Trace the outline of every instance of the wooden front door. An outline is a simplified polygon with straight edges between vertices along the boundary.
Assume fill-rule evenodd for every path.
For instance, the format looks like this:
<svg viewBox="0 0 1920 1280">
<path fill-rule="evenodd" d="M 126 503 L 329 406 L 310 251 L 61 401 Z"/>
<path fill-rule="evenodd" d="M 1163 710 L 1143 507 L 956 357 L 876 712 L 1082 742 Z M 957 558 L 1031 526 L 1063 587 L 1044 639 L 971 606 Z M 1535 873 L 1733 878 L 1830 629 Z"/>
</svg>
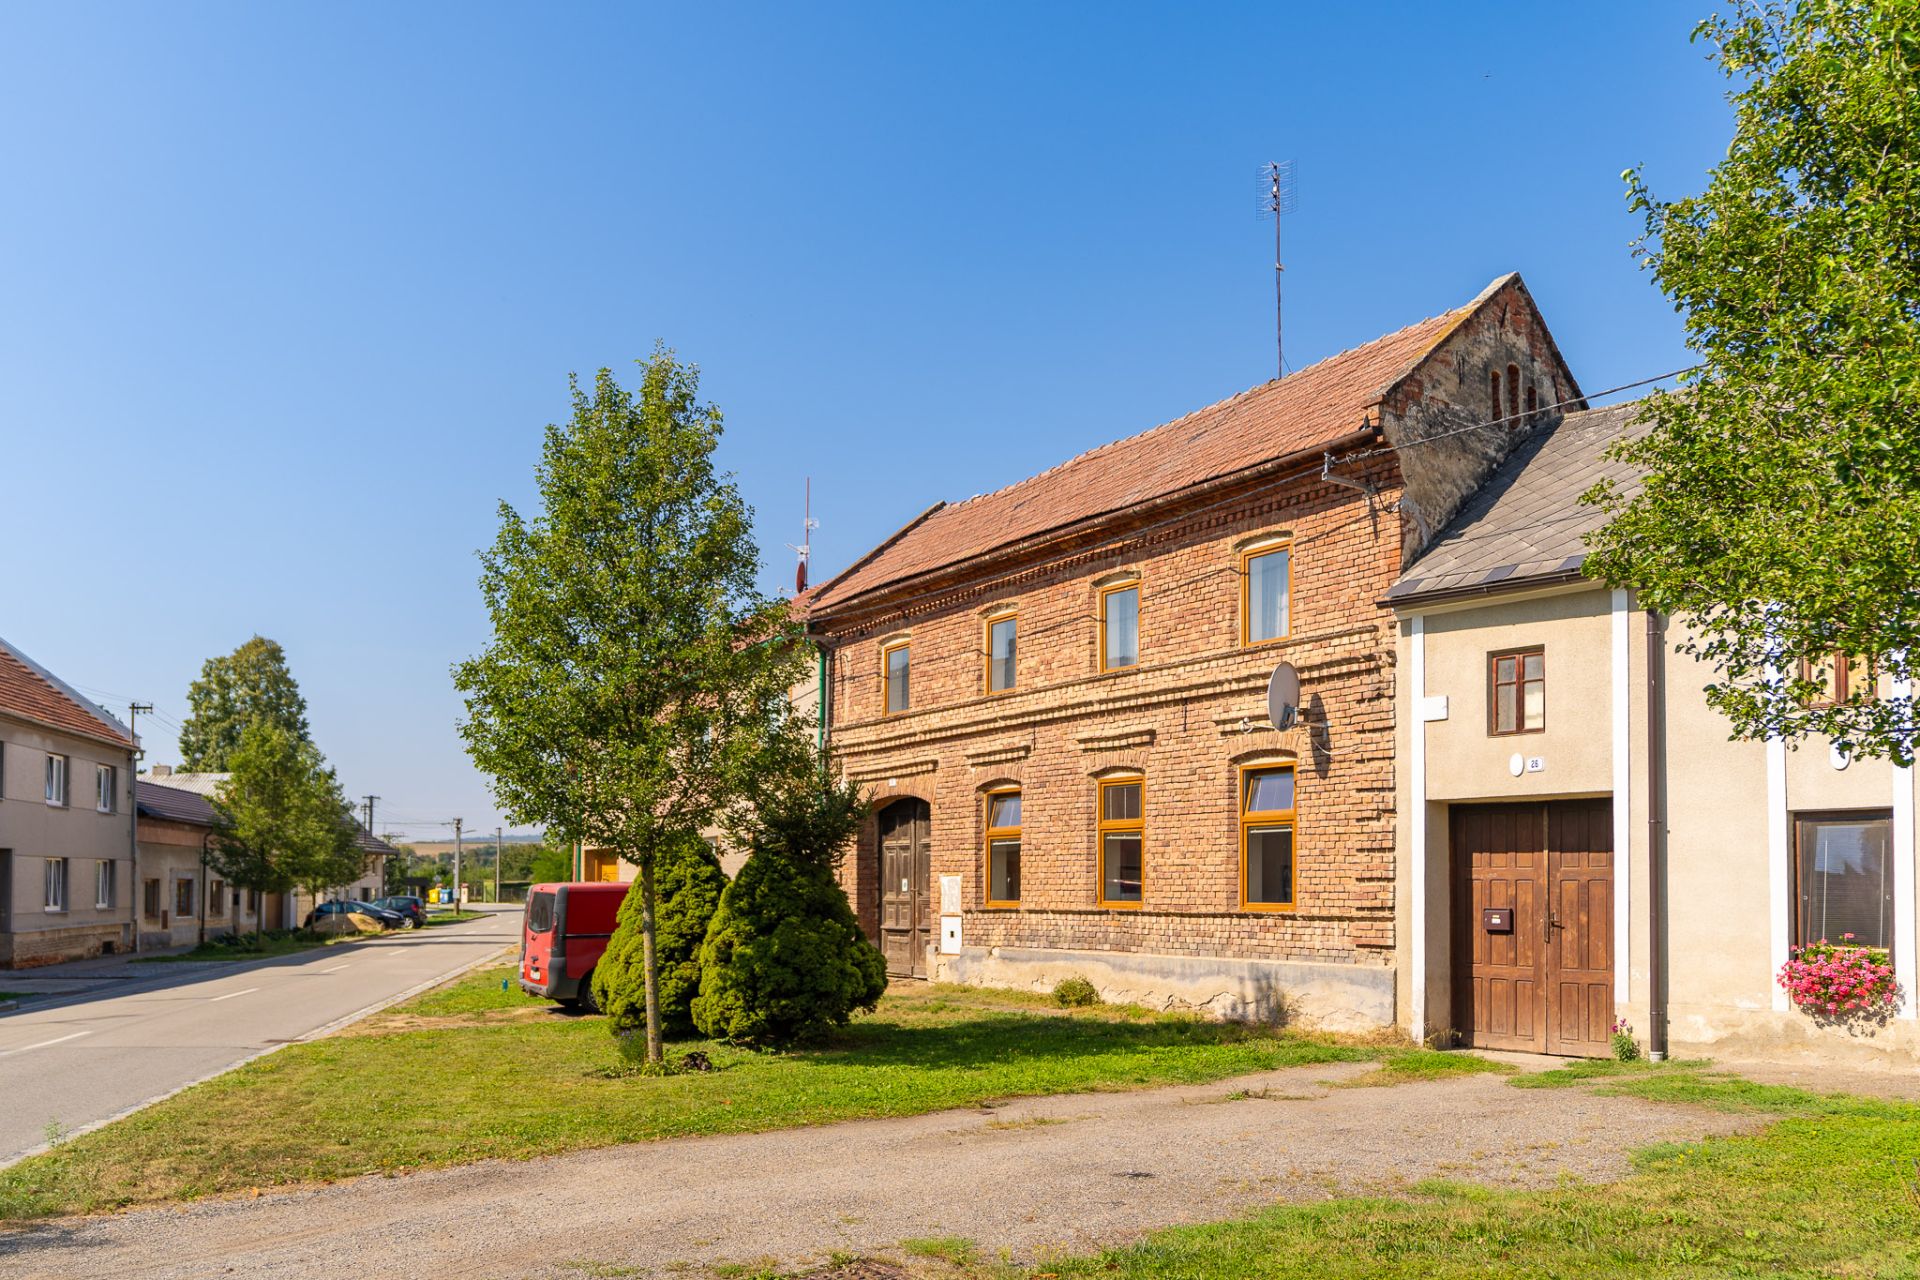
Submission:
<svg viewBox="0 0 1920 1280">
<path fill-rule="evenodd" d="M 923 800 L 905 799 L 889 805 L 879 813 L 879 836 L 881 945 L 890 975 L 926 977 L 931 908 L 929 901 L 930 857 L 930 808 Z"/>
<path fill-rule="evenodd" d="M 1454 880 L 1453 965 L 1456 1027 L 1472 1046 L 1569 1055 L 1605 1054 L 1613 1015 L 1612 802 L 1604 799 L 1519 804 L 1454 806 L 1451 828 Z"/>
</svg>

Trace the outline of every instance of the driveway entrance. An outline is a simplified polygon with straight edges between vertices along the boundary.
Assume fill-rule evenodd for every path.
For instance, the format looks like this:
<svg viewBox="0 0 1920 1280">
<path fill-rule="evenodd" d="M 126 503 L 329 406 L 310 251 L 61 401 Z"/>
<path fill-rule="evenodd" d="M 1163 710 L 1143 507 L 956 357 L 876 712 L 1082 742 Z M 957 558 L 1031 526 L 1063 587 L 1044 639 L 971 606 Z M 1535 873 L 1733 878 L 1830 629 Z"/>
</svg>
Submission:
<svg viewBox="0 0 1920 1280">
<path fill-rule="evenodd" d="M 1612 801 L 1610 799 L 1453 806 L 1451 817 L 1453 888 L 1452 963 L 1455 1025 L 1470 1046 L 1578 1056 L 1604 1056 L 1613 1018 Z"/>
</svg>

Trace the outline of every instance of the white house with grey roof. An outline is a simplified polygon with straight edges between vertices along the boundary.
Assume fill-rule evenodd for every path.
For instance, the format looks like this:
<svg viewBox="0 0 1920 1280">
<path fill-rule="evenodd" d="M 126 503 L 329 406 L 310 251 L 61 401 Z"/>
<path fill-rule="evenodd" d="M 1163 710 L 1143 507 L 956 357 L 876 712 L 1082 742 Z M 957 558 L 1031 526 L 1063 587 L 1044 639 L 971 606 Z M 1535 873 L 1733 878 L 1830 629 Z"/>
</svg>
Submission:
<svg viewBox="0 0 1920 1280">
<path fill-rule="evenodd" d="M 1911 1069 L 1920 1058 L 1916 1002 L 1915 780 L 1911 769 L 1850 757 L 1827 742 L 1729 741 L 1729 726 L 1703 699 L 1711 672 L 1683 650 L 1685 623 L 1644 611 L 1633 594 L 1583 577 L 1584 538 L 1604 517 L 1579 499 L 1602 476 L 1631 484 L 1632 473 L 1603 453 L 1637 425 L 1638 402 L 1569 414 L 1525 441 L 1387 593 L 1399 621 L 1398 792 L 1398 1010 L 1413 1035 L 1484 1047 L 1576 1055 L 1604 1053 L 1616 1021 L 1652 1050 L 1866 1062 Z M 1835 1019 L 1801 1010 L 1776 978 L 1794 946 L 1844 936 L 1885 952 L 1902 992 L 1881 1017 Z M 1871 677 L 1838 659 L 1819 673 L 1829 686 Z M 1880 696 L 1907 696 L 1882 678 Z"/>
</svg>

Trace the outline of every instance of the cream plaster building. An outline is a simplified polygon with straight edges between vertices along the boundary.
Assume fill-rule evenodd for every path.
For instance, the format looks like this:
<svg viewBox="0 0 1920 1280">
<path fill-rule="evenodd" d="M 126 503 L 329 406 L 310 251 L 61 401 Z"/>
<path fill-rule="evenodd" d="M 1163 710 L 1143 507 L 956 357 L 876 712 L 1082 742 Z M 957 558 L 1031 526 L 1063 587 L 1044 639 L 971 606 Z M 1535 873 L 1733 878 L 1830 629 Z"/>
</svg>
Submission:
<svg viewBox="0 0 1920 1280">
<path fill-rule="evenodd" d="M 1416 1037 L 1574 1055 L 1602 1053 L 1616 1018 L 1655 1051 L 1884 1062 L 1911 1068 L 1920 1057 L 1916 1012 L 1914 773 L 1883 760 L 1853 760 L 1824 742 L 1731 742 L 1727 723 L 1703 699 L 1710 672 L 1683 651 L 1684 627 L 1641 609 L 1632 595 L 1582 577 L 1583 537 L 1602 517 L 1578 499 L 1603 474 L 1631 484 L 1631 475 L 1602 451 L 1634 426 L 1635 404 L 1572 414 L 1526 441 L 1388 593 L 1399 624 L 1399 908 L 1399 1021 Z M 1822 1024 L 1793 1005 L 1776 978 L 1793 945 L 1848 933 L 1889 950 L 1903 994 L 1892 1016 L 1878 1023 Z M 1884 682 L 1879 696 L 1908 697 L 1911 690 Z"/>
</svg>

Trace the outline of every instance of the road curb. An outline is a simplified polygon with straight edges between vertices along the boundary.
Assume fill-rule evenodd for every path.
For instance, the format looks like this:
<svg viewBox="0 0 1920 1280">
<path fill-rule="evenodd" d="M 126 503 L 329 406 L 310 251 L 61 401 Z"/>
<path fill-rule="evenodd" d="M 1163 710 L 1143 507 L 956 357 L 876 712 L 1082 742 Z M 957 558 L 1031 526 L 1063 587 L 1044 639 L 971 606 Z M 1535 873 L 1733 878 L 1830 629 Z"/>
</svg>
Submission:
<svg viewBox="0 0 1920 1280">
<path fill-rule="evenodd" d="M 57 1142 L 44 1143 L 0 1162 L 0 1170 L 48 1152 L 63 1143 L 105 1127 L 158 1103 L 259 1060 L 291 1045 L 307 1043 L 326 1036 L 382 1010 L 497 960 L 519 944 L 516 939 L 457 968 L 412 986 L 294 1039 L 271 1045 L 209 1073 L 154 1095 L 106 1117 L 63 1132 Z"/>
</svg>

